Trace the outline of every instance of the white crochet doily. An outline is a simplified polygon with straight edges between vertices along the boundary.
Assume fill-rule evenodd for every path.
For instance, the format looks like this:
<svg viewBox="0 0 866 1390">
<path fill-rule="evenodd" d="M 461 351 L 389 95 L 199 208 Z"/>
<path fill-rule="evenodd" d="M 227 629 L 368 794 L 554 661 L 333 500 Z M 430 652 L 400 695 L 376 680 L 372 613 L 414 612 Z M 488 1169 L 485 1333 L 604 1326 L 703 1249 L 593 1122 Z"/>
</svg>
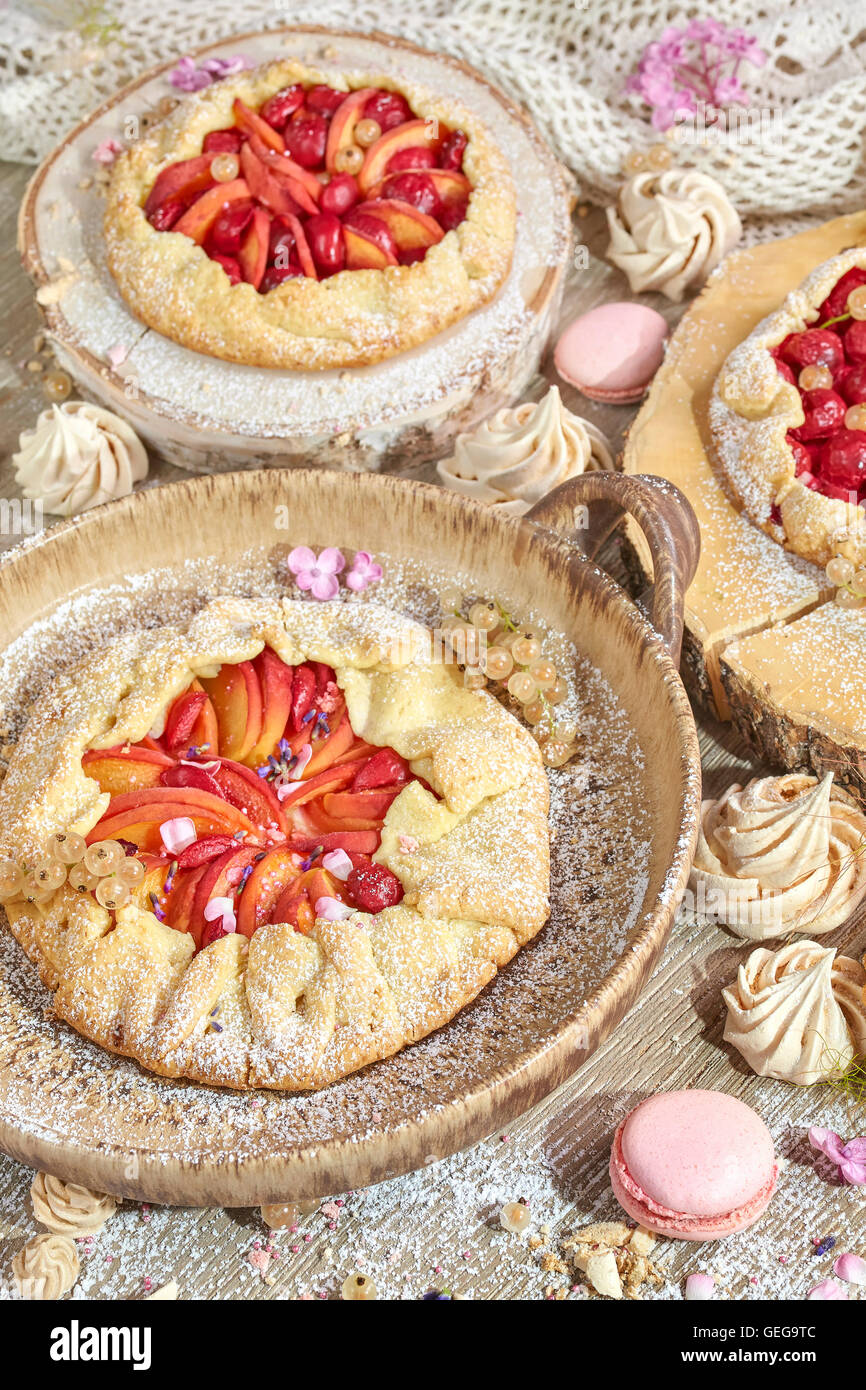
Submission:
<svg viewBox="0 0 866 1390">
<path fill-rule="evenodd" d="M 323 0 L 297 4 L 290 0 L 46 0 L 14 3 L 4 12 L 0 50 L 0 146 L 7 158 L 37 163 L 81 117 L 146 68 L 233 33 L 303 23 L 328 24 L 363 32 L 386 31 L 468 60 L 527 106 L 561 157 L 577 173 L 585 197 L 607 203 L 620 185 L 625 154 L 658 142 L 648 111 L 622 90 L 646 43 L 658 38 L 666 26 L 709 15 L 754 34 L 769 56 L 765 68 L 745 70 L 751 109 L 764 115 L 756 142 L 732 134 L 722 145 L 677 144 L 678 162 L 696 165 L 721 180 L 743 215 L 850 210 L 866 202 L 866 30 L 863 0 L 787 0 L 759 7 L 750 0 L 713 0 L 712 5 L 670 5 L 649 0 L 456 0 Z"/>
</svg>

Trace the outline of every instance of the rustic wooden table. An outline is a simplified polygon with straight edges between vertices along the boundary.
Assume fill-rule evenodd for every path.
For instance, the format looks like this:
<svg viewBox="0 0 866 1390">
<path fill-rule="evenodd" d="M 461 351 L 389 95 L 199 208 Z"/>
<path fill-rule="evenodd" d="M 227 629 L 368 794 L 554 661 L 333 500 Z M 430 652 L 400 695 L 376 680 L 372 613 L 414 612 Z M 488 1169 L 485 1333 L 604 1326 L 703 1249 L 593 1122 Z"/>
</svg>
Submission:
<svg viewBox="0 0 866 1390">
<path fill-rule="evenodd" d="M 380 1297 L 416 1299 L 433 1287 L 480 1299 L 587 1298 L 579 1277 L 559 1257 L 559 1242 L 568 1232 L 592 1221 L 617 1219 L 619 1213 L 608 1184 L 607 1163 L 613 1129 L 630 1107 L 655 1090 L 698 1086 L 728 1091 L 755 1106 L 769 1124 L 784 1162 L 779 1191 L 766 1217 L 751 1231 L 717 1244 L 661 1242 L 655 1251 L 661 1282 L 642 1289 L 643 1297 L 680 1299 L 684 1277 L 698 1269 L 715 1274 L 719 1298 L 802 1299 L 811 1286 L 831 1273 L 834 1254 L 815 1255 L 814 1241 L 833 1234 L 837 1247 L 866 1255 L 866 1189 L 837 1186 L 811 1152 L 805 1133 L 810 1125 L 830 1126 L 849 1138 L 866 1130 L 866 1108 L 852 1109 L 837 1091 L 825 1086 L 804 1090 L 755 1077 L 722 1039 L 725 1011 L 719 994 L 749 950 L 732 935 L 683 915 L 675 927 L 661 965 L 636 1008 L 602 1049 L 567 1083 L 503 1134 L 416 1173 L 363 1192 L 324 1195 L 319 1210 L 302 1218 L 296 1234 L 280 1233 L 271 1249 L 258 1210 L 148 1209 L 127 1202 L 99 1236 L 81 1245 L 82 1271 L 73 1298 L 134 1299 L 174 1278 L 184 1299 L 334 1298 L 348 1272 L 363 1270 L 376 1282 Z M 0 369 L 0 499 L 19 497 L 8 458 L 44 403 L 38 374 L 27 369 L 41 325 L 28 281 L 20 268 L 15 248 L 15 216 L 30 170 L 0 163 L 0 302 L 6 327 Z M 578 240 L 590 251 L 588 267 L 577 257 L 566 291 L 563 322 L 599 302 L 628 296 L 624 279 L 601 259 L 605 244 L 603 217 L 593 210 L 576 222 Z M 11 1261 L 36 1230 L 28 1200 L 32 1172 L 0 1155 L 0 1297 L 12 1297 Z M 732 731 L 696 711 L 704 759 L 706 796 L 759 770 Z M 595 406 L 565 389 L 566 404 L 595 420 L 618 445 L 633 411 Z M 824 940 L 853 956 L 866 950 L 866 911 Z M 523 1197 L 533 1217 L 528 1234 L 517 1236 L 500 1229 L 501 1204 Z M 172 466 L 153 461 L 150 485 L 187 476 Z M 677 310 L 648 296 L 673 321 Z M 5 533 L 0 550 L 19 538 Z"/>
</svg>

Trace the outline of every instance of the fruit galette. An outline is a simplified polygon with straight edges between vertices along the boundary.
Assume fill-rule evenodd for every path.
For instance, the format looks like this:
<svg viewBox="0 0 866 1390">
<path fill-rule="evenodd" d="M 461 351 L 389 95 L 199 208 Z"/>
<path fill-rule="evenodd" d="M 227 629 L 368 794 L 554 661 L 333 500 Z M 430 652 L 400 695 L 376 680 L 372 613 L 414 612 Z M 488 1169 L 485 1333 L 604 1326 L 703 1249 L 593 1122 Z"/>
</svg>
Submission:
<svg viewBox="0 0 866 1390">
<path fill-rule="evenodd" d="M 825 262 L 731 353 L 718 376 L 710 408 L 711 429 L 718 464 L 735 496 L 755 523 L 795 553 L 824 566 L 834 557 L 839 537 L 858 535 L 866 524 L 866 250 L 855 248 Z"/>
<path fill-rule="evenodd" d="M 433 656 L 428 631 L 377 604 L 225 599 L 209 602 L 185 629 L 170 627 L 127 634 L 55 681 L 40 698 L 18 743 L 0 793 L 0 892 L 15 934 L 54 993 L 54 1012 L 86 1036 L 163 1074 L 235 1087 L 316 1088 L 403 1047 L 451 1019 L 546 921 L 549 868 L 546 779 L 535 740 L 489 693 L 465 688 L 456 669 Z"/>
<path fill-rule="evenodd" d="M 224 80 L 191 97 L 118 160 L 112 176 L 105 222 L 109 264 L 127 303 L 144 322 L 187 347 L 236 362 L 281 368 L 319 369 L 370 364 L 419 344 L 492 298 L 512 262 L 516 202 L 507 162 L 473 112 L 413 85 L 400 88 L 388 77 L 354 73 L 336 76 L 284 61 Z"/>
</svg>

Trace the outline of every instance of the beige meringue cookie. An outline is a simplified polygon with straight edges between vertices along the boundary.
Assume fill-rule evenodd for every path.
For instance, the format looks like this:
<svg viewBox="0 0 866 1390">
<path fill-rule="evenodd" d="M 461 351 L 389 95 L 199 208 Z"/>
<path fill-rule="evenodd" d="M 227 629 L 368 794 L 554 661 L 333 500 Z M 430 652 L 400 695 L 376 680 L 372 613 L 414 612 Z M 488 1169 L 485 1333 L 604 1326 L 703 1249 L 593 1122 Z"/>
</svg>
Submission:
<svg viewBox="0 0 866 1390">
<path fill-rule="evenodd" d="M 738 1049 L 754 1073 L 807 1086 L 845 1069 L 855 1057 L 866 1055 L 866 1003 L 863 996 L 866 972 L 859 963 L 813 941 L 805 940 L 792 943 L 774 952 L 762 947 L 754 950 L 739 968 L 736 980 L 721 993 L 728 1008 L 724 1039 Z"/>
<path fill-rule="evenodd" d="M 742 228 L 740 220 L 721 183 L 694 169 L 675 168 L 659 173 L 645 170 L 630 177 L 621 188 L 616 208 L 606 209 L 611 239 L 607 257 L 627 275 L 632 293 L 659 290 L 674 302 L 680 301 L 686 290 L 700 286 L 741 237 Z"/>
<path fill-rule="evenodd" d="M 820 781 L 803 773 L 754 779 L 744 788 L 735 783 L 718 801 L 703 801 L 701 831 L 689 883 L 699 912 L 719 920 L 745 939 L 761 940 L 790 932 L 826 933 L 846 920 L 866 894 L 866 815 L 833 786 L 833 775 L 829 773 Z"/>
<path fill-rule="evenodd" d="M 148 458 L 143 445 L 129 425 L 114 413 L 87 402 L 68 401 L 41 412 L 33 429 L 21 434 L 18 452 L 12 456 L 17 481 L 27 499 L 39 499 L 47 512 L 68 516 L 131 493 L 135 483 L 144 479 L 148 471 Z"/>
<path fill-rule="evenodd" d="M 79 1274 L 80 1263 L 74 1242 L 65 1235 L 43 1234 L 32 1239 L 13 1259 L 13 1272 L 20 1297 L 36 1301 L 54 1301 L 72 1288 Z"/>
<path fill-rule="evenodd" d="M 603 434 L 591 423 L 566 410 L 557 387 L 552 385 L 541 401 L 502 409 L 472 432 L 457 436 L 454 455 L 436 465 L 440 478 L 446 487 L 495 506 L 501 514 L 523 515 L 546 494 L 566 480 L 593 469 L 613 469 L 614 460 Z"/>
<path fill-rule="evenodd" d="M 78 1184 L 66 1182 L 40 1171 L 31 1185 L 31 1197 L 35 1220 L 52 1233 L 77 1236 L 98 1233 L 115 1211 L 118 1204 L 114 1198 L 91 1190 Z"/>
</svg>

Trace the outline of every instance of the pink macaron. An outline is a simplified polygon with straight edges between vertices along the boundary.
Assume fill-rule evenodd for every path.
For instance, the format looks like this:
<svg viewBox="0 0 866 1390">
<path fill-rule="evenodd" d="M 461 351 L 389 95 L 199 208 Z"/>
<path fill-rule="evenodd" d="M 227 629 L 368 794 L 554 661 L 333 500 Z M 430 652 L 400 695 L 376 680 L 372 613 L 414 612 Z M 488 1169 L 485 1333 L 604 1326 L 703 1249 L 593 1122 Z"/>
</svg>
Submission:
<svg viewBox="0 0 866 1390">
<path fill-rule="evenodd" d="M 589 398 L 611 403 L 628 403 L 640 400 L 663 359 L 668 330 L 666 320 L 655 310 L 637 303 L 623 302 L 598 306 L 575 320 L 564 330 L 556 345 L 554 360 L 559 375 Z"/>
<path fill-rule="evenodd" d="M 712 1240 L 728 1236 L 753 1224 L 765 1211 L 776 1188 L 778 1172 L 771 1135 L 762 1119 L 747 1105 L 726 1093 L 696 1089 L 662 1093 L 648 1098 L 631 1112 L 616 1131 L 610 1161 L 612 1190 L 622 1208 L 643 1226 L 665 1236 L 691 1240 Z"/>
</svg>

